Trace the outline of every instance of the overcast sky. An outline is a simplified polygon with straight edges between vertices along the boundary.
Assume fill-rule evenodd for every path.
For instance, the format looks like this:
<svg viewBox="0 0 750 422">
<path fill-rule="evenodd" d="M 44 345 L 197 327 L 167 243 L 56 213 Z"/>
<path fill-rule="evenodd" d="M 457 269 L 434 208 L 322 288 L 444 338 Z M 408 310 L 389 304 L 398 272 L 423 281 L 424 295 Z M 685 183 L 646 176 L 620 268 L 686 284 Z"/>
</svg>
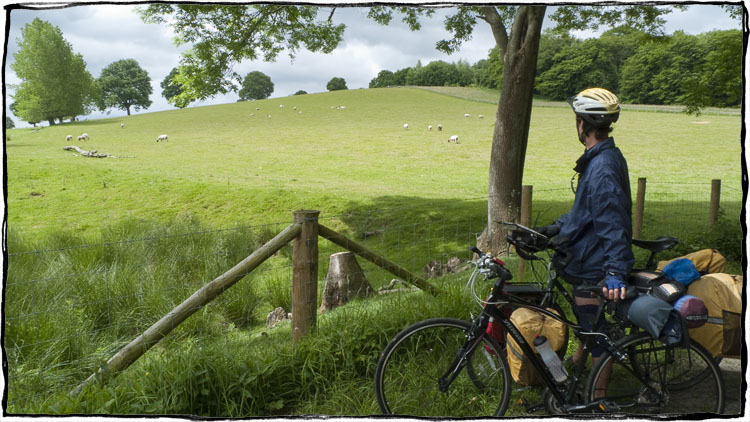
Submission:
<svg viewBox="0 0 750 422">
<path fill-rule="evenodd" d="M 464 45 L 458 53 L 449 56 L 435 50 L 435 42 L 449 37 L 442 24 L 442 19 L 448 12 L 440 11 L 419 32 L 412 32 L 396 18 L 388 27 L 381 26 L 366 18 L 367 9 L 355 7 L 339 7 L 334 15 L 335 22 L 346 24 L 344 40 L 332 54 L 313 54 L 301 49 L 292 63 L 287 54 L 280 54 L 276 62 L 243 62 L 234 68 L 241 76 L 257 69 L 269 76 L 274 84 L 274 91 L 271 97 L 285 97 L 301 89 L 311 93 L 326 91 L 326 84 L 333 77 L 344 77 L 349 89 L 365 88 L 381 69 L 394 71 L 415 65 L 419 59 L 423 65 L 439 59 L 448 62 L 466 61 L 472 64 L 486 58 L 494 43 L 489 26 L 481 22 L 477 25 L 472 40 Z M 65 3 L 69 6 L 44 10 L 15 9 L 10 12 L 10 28 L 7 34 L 5 77 L 6 90 L 5 107 L 12 101 L 9 96 L 14 91 L 7 85 L 21 82 L 10 68 L 22 27 L 37 17 L 59 27 L 75 53 L 82 54 L 88 70 L 95 78 L 99 77 L 103 68 L 115 61 L 128 58 L 135 59 L 148 73 L 152 82 L 151 106 L 134 114 L 173 109 L 161 95 L 160 83 L 172 69 L 178 65 L 181 51 L 172 42 L 173 34 L 168 26 L 143 23 L 135 11 L 137 5 L 121 4 L 85 4 Z M 677 30 L 695 34 L 717 29 L 741 29 L 741 22 L 732 19 L 717 5 L 692 5 L 687 12 L 674 12 L 667 16 L 666 32 L 671 33 Z M 238 97 L 235 92 L 190 106 L 235 102 Z M 122 110 L 110 110 L 108 117 L 126 115 Z M 97 112 L 81 118 L 93 119 L 103 117 L 102 113 Z M 28 126 L 9 112 L 18 127 Z M 6 0 L 0 0 L 5 5 L 14 4 Z"/>
</svg>

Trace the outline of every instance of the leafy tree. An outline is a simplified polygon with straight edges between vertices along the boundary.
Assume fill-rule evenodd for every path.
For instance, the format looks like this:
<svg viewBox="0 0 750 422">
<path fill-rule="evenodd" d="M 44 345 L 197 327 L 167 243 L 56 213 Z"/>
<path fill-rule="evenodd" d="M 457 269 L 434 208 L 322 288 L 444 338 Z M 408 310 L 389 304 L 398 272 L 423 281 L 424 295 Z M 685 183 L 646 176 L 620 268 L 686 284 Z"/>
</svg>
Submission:
<svg viewBox="0 0 750 422">
<path fill-rule="evenodd" d="M 45 21 L 37 18 L 22 28 L 22 37 L 19 41 L 19 50 L 15 55 L 11 67 L 22 81 L 15 93 L 14 99 L 17 105 L 14 114 L 24 120 L 30 122 L 48 121 L 52 126 L 56 118 L 60 121 L 65 117 L 71 117 L 88 112 L 97 95 L 93 78 L 86 69 L 85 62 L 80 54 L 74 54 L 70 45 L 63 37 L 60 29 Z"/>
<path fill-rule="evenodd" d="M 407 80 L 408 85 L 427 86 L 434 86 L 457 85 L 459 81 L 460 77 L 458 70 L 452 65 L 443 61 L 434 61 L 424 66 L 418 66 Z"/>
<path fill-rule="evenodd" d="M 274 61 L 280 52 L 285 51 L 293 58 L 301 47 L 313 52 L 331 53 L 342 40 L 344 25 L 334 25 L 330 16 L 325 20 L 318 20 L 318 6 L 296 6 L 280 4 L 225 5 L 191 4 L 163 4 L 150 5 L 140 10 L 141 18 L 148 23 L 170 23 L 178 35 L 175 40 L 178 45 L 189 44 L 193 47 L 183 54 L 180 64 L 181 83 L 185 91 L 178 96 L 196 100 L 203 100 L 218 94 L 238 90 L 242 77 L 231 70 L 232 64 L 237 61 L 263 59 L 267 61 Z"/>
<path fill-rule="evenodd" d="M 22 118 L 21 116 L 21 112 L 19 112 L 17 103 L 16 102 L 12 102 L 9 106 L 10 111 L 16 116 L 20 118 Z M 34 127 L 41 121 L 41 119 L 37 120 L 32 119 L 28 120 L 24 119 L 26 121 Z"/>
<path fill-rule="evenodd" d="M 437 42 L 436 49 L 448 53 L 458 51 L 462 43 L 470 38 L 477 23 L 481 20 L 490 26 L 504 64 L 504 81 L 514 81 L 502 85 L 494 129 L 490 161 L 488 205 L 488 227 L 479 242 L 482 248 L 497 253 L 505 247 L 504 234 L 495 221 L 517 221 L 520 211 L 520 193 L 530 122 L 532 97 L 541 30 L 546 10 L 544 5 L 500 6 L 458 6 L 453 14 L 445 18 L 444 25 L 453 38 Z M 303 44 L 312 51 L 330 52 L 341 42 L 344 26 L 331 24 L 334 8 L 326 21 L 317 21 L 317 7 L 280 5 L 218 6 L 156 4 L 144 9 L 143 16 L 147 22 L 170 22 L 180 41 L 193 43 L 194 48 L 183 55 L 182 65 L 192 70 L 185 73 L 190 85 L 185 94 L 200 98 L 221 92 L 230 84 L 223 79 L 234 61 L 254 59 L 262 52 L 266 60 L 272 59 L 285 48 L 293 53 Z M 559 6 L 550 18 L 565 30 L 625 25 L 649 32 L 659 31 L 665 21 L 660 16 L 670 12 L 672 8 L 647 5 L 617 6 Z M 368 16 L 382 24 L 388 24 L 396 11 L 403 15 L 403 21 L 413 30 L 421 29 L 420 16 L 433 16 L 435 9 L 404 6 L 397 7 L 378 6 L 370 8 Z"/>
<path fill-rule="evenodd" d="M 382 88 L 396 85 L 396 79 L 394 73 L 388 70 L 381 70 L 376 77 L 371 80 L 369 84 L 369 88 Z"/>
<path fill-rule="evenodd" d="M 8 116 L 6 116 L 5 119 L 5 127 L 6 129 L 10 129 L 15 128 L 15 125 L 12 119 Z"/>
<path fill-rule="evenodd" d="M 99 81 L 102 92 L 102 102 L 99 109 L 114 107 L 125 111 L 130 115 L 130 108 L 133 107 L 135 111 L 148 108 L 152 103 L 149 97 L 152 92 L 149 74 L 133 59 L 124 59 L 112 63 L 103 69 Z"/>
<path fill-rule="evenodd" d="M 346 85 L 346 83 L 344 79 L 339 77 L 334 77 L 328 82 L 326 87 L 328 91 L 344 90 L 348 89 Z"/>
<path fill-rule="evenodd" d="M 742 33 L 738 29 L 728 31 L 715 31 L 699 36 L 703 50 L 702 59 L 693 73 L 686 75 L 682 84 L 684 94 L 679 98 L 680 102 L 686 105 L 686 112 L 700 115 L 700 109 L 708 106 L 725 107 L 732 107 L 741 105 L 742 93 Z"/>
<path fill-rule="evenodd" d="M 294 96 L 298 95 L 306 95 L 307 93 L 307 92 L 303 90 L 299 90 L 292 95 L 296 95 Z"/>
<path fill-rule="evenodd" d="M 247 74 L 243 81 L 241 90 L 239 92 L 240 100 L 267 99 L 274 91 L 274 85 L 270 77 L 259 71 L 254 71 Z"/>
<path fill-rule="evenodd" d="M 394 72 L 394 79 L 395 85 L 399 86 L 403 86 L 407 85 L 407 80 L 409 77 L 409 75 L 415 71 L 413 68 L 407 67 Z"/>
<path fill-rule="evenodd" d="M 174 67 L 160 84 L 162 91 L 162 96 L 170 103 L 179 108 L 184 108 L 188 106 L 191 101 L 183 99 L 180 95 L 183 91 L 182 85 L 176 80 L 179 74 L 179 68 Z"/>
</svg>

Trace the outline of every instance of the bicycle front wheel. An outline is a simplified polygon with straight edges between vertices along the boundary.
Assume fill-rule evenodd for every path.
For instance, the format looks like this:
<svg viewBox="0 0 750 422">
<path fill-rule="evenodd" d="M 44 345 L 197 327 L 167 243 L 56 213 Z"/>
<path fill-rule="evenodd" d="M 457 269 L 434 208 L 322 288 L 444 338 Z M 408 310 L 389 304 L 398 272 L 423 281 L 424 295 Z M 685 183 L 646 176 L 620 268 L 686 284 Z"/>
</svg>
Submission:
<svg viewBox="0 0 750 422">
<path fill-rule="evenodd" d="M 507 409 L 511 393 L 511 383 L 510 372 L 503 352 L 493 339 L 484 334 L 475 350 L 468 357 L 467 363 L 445 392 L 439 389 L 439 379 L 449 371 L 459 351 L 464 345 L 471 324 L 465 321 L 449 318 L 437 318 L 423 321 L 406 328 L 391 341 L 383 352 L 377 366 L 375 378 L 375 391 L 381 411 L 385 414 L 431 417 L 457 417 L 502 416 Z"/>
<path fill-rule="evenodd" d="M 603 406 L 608 412 L 634 414 L 679 414 L 722 413 L 724 409 L 724 384 L 720 369 L 711 355 L 700 345 L 694 342 L 688 347 L 676 347 L 663 344 L 645 332 L 622 339 L 617 345 L 628 356 L 620 361 L 606 352 L 593 368 L 587 384 L 586 395 L 589 401 L 604 399 Z M 690 388 L 683 388 L 687 382 L 691 384 Z"/>
</svg>

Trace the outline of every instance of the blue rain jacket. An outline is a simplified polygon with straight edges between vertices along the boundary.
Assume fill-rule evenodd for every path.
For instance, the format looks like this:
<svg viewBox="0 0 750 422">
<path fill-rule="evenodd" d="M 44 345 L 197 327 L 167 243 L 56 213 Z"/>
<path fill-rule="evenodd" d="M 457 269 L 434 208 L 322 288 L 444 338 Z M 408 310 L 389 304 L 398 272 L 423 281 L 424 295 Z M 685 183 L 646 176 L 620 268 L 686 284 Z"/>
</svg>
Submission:
<svg viewBox="0 0 750 422">
<path fill-rule="evenodd" d="M 610 272 L 620 276 L 625 282 L 635 260 L 631 249 L 632 229 L 632 203 L 627 163 L 619 149 L 615 146 L 614 139 L 610 137 L 588 150 L 577 160 L 575 169 L 579 177 L 573 208 L 555 222 L 560 228 L 559 235 L 570 239 L 573 259 L 564 270 L 565 275 L 598 282 Z"/>
</svg>

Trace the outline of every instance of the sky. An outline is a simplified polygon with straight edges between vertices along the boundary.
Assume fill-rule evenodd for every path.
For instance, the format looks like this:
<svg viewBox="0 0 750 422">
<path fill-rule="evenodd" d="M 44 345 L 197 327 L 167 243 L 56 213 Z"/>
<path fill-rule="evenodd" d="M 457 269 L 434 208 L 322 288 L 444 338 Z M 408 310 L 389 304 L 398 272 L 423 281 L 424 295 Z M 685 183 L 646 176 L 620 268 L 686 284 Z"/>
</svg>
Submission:
<svg viewBox="0 0 750 422">
<path fill-rule="evenodd" d="M 283 52 L 274 63 L 260 61 L 243 62 L 234 66 L 234 70 L 242 76 L 252 71 L 260 71 L 269 76 L 274 84 L 274 91 L 270 98 L 289 96 L 301 89 L 309 93 L 325 92 L 327 82 L 334 77 L 344 78 L 349 89 L 367 88 L 370 81 L 382 70 L 394 71 L 407 67 L 414 67 L 419 60 L 424 65 L 436 60 L 450 62 L 465 61 L 471 64 L 486 58 L 495 41 L 487 24 L 479 21 L 471 40 L 463 45 L 460 52 L 449 55 L 436 51 L 435 44 L 440 40 L 450 38 L 441 23 L 448 12 L 440 9 L 432 19 L 423 20 L 422 30 L 413 32 L 397 18 L 386 28 L 366 18 L 367 9 L 360 7 L 338 7 L 334 15 L 334 22 L 346 24 L 344 40 L 332 54 L 311 53 L 301 49 L 293 61 Z M 138 5 L 121 2 L 117 4 L 95 3 L 43 3 L 48 9 L 40 9 L 38 0 L 34 10 L 16 9 L 5 15 L 10 22 L 5 51 L 4 81 L 6 88 L 5 106 L 7 115 L 13 119 L 17 127 L 29 127 L 7 110 L 13 93 L 12 85 L 21 83 L 10 67 L 14 54 L 18 49 L 17 41 L 21 36 L 21 28 L 37 17 L 59 27 L 74 52 L 82 54 L 91 75 L 98 79 L 103 68 L 118 60 L 132 58 L 149 74 L 153 91 L 149 108 L 130 112 L 136 114 L 174 109 L 161 95 L 161 83 L 173 67 L 179 65 L 180 55 L 187 47 L 176 47 L 173 42 L 174 34 L 168 26 L 144 23 L 135 11 Z M 667 16 L 666 33 L 672 33 L 677 30 L 695 34 L 717 29 L 741 29 L 741 23 L 728 17 L 727 13 L 715 5 L 693 5 L 685 12 L 674 12 Z M 235 92 L 197 103 L 192 103 L 190 107 L 236 102 L 239 97 Z M 126 111 L 112 109 L 102 113 L 98 111 L 78 118 L 91 119 L 126 115 Z M 578 33 L 578 37 L 588 37 L 591 33 Z M 4 6 L 18 3 L 2 0 Z M 325 6 L 326 16 L 331 8 Z M 55 4 L 62 7 L 50 8 Z"/>
</svg>

